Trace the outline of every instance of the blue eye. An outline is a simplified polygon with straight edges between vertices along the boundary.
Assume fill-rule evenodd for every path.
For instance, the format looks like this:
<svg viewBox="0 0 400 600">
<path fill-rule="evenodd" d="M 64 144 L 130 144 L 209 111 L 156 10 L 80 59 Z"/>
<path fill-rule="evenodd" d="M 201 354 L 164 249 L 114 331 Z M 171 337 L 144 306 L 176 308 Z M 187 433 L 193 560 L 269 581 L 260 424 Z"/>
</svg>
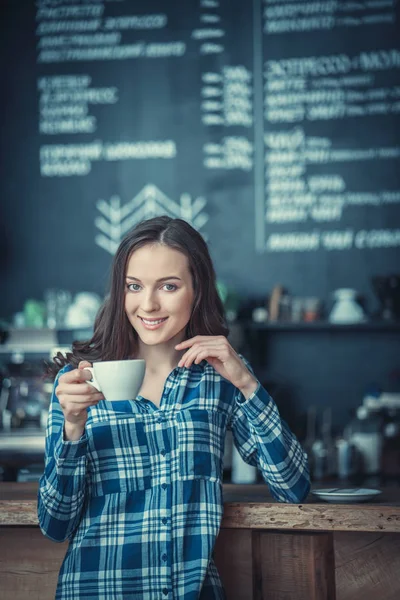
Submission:
<svg viewBox="0 0 400 600">
<path fill-rule="evenodd" d="M 135 283 L 130 283 L 132 284 L 127 284 L 127 289 L 130 291 L 136 292 L 139 291 L 140 287 L 140 285 Z"/>
<path fill-rule="evenodd" d="M 165 290 L 167 291 L 175 291 L 177 288 L 177 286 L 173 284 L 167 283 L 162 287 L 169 288 Z"/>
</svg>

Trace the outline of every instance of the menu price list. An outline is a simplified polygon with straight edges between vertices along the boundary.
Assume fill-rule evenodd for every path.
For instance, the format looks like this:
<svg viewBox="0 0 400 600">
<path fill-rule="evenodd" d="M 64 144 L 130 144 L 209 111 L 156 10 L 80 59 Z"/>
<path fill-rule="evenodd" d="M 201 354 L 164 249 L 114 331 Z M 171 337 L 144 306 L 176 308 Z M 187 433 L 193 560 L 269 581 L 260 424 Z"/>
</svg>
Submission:
<svg viewBox="0 0 400 600">
<path fill-rule="evenodd" d="M 264 153 L 263 165 L 255 175 L 262 184 L 263 194 L 258 194 L 259 214 L 263 214 L 264 229 L 259 226 L 259 249 L 275 252 L 292 252 L 384 248 L 394 248 L 400 245 L 400 231 L 391 217 L 398 209 L 400 201 L 400 184 L 398 174 L 400 163 L 400 138 L 392 133 L 400 127 L 400 51 L 398 31 L 398 12 L 394 2 L 302 2 L 278 3 L 272 0 L 262 2 L 263 18 L 263 34 L 261 42 L 264 57 L 262 82 L 263 140 L 256 148 Z M 365 221 L 366 210 L 376 215 L 377 228 L 361 229 L 355 224 Z M 297 22 L 294 27 L 285 26 L 289 17 Z M 366 168 L 375 170 L 375 177 L 366 176 Z M 310 33 L 298 36 L 300 30 Z M 357 27 L 357 35 L 351 34 Z"/>
</svg>

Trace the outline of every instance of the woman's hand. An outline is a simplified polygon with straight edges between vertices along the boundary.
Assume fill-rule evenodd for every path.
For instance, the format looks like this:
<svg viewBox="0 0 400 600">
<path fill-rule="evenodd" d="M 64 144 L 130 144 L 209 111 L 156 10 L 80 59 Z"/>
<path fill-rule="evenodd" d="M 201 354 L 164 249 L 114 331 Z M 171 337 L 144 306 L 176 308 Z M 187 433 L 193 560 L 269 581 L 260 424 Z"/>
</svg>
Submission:
<svg viewBox="0 0 400 600">
<path fill-rule="evenodd" d="M 67 372 L 60 376 L 58 385 L 56 389 L 56 395 L 59 400 L 64 415 L 66 428 L 83 431 L 88 415 L 87 408 L 96 404 L 105 397 L 91 385 L 87 382 L 91 377 L 91 373 L 84 368 L 93 366 L 87 361 L 80 361 L 78 369 Z"/>
<path fill-rule="evenodd" d="M 187 349 L 179 361 L 178 366 L 183 367 L 189 367 L 193 364 L 199 364 L 202 360 L 206 360 L 223 377 L 229 381 L 242 392 L 247 399 L 258 387 L 258 382 L 224 336 L 195 336 L 175 346 L 175 350 L 182 350 Z"/>
</svg>

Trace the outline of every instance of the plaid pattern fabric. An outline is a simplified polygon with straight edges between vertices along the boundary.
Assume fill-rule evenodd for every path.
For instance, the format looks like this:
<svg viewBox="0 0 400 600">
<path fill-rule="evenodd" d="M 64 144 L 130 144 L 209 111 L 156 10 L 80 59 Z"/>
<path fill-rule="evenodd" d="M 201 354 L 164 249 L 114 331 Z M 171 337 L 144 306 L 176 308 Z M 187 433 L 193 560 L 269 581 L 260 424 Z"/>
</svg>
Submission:
<svg viewBox="0 0 400 600">
<path fill-rule="evenodd" d="M 280 416 L 276 405 L 262 386 L 248 399 L 204 361 L 187 369 L 176 367 L 167 378 L 159 408 L 140 395 L 135 400 L 103 401 L 90 408 L 84 434 L 78 442 L 65 441 L 63 435 L 63 415 L 56 393 L 59 375 L 72 367 L 66 366 L 57 376 L 52 395 L 46 434 L 45 470 L 40 480 L 38 499 L 38 517 L 42 533 L 55 542 L 70 541 L 59 575 L 55 600 L 95 599 L 100 600 L 223 600 L 225 596 L 212 556 L 221 521 L 223 508 L 222 482 L 225 429 L 232 429 L 234 442 L 245 461 L 259 467 L 274 497 L 282 502 L 301 502 L 307 495 L 310 487 L 307 457 L 297 440 Z"/>
</svg>

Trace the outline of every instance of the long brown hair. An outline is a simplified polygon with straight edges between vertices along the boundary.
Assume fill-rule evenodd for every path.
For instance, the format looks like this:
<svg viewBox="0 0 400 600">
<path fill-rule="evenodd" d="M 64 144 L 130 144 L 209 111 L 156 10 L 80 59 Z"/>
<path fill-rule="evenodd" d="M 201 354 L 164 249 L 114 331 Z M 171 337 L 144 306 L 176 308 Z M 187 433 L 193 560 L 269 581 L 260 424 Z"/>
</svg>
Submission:
<svg viewBox="0 0 400 600">
<path fill-rule="evenodd" d="M 81 360 L 86 360 L 92 363 L 103 360 L 119 360 L 135 357 L 138 348 L 137 335 L 126 315 L 124 306 L 126 269 L 130 257 L 134 251 L 145 245 L 159 243 L 179 251 L 187 257 L 194 291 L 194 303 L 191 316 L 187 326 L 186 334 L 188 338 L 198 335 L 228 335 L 223 305 L 216 288 L 216 276 L 207 245 L 201 235 L 183 219 L 174 219 L 167 216 L 161 216 L 143 221 L 133 228 L 122 240 L 113 260 L 110 287 L 110 292 L 100 309 L 95 320 L 93 337 L 87 341 L 75 341 L 72 346 L 72 351 L 65 356 L 59 351 L 54 358 L 49 370 L 54 377 L 61 368 L 68 363 L 76 368 Z"/>
</svg>

